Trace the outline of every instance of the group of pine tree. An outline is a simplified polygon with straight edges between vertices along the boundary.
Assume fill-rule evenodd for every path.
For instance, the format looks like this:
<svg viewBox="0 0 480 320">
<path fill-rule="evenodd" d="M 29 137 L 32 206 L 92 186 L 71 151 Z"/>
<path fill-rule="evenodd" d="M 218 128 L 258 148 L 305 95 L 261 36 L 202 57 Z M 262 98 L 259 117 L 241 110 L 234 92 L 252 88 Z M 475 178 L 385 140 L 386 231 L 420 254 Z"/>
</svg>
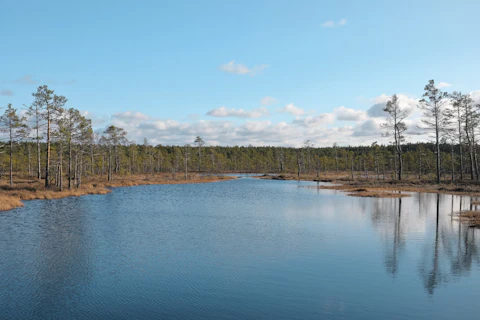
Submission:
<svg viewBox="0 0 480 320">
<path fill-rule="evenodd" d="M 344 172 L 353 178 L 358 177 L 376 179 L 400 179 L 404 177 L 431 180 L 479 179 L 476 134 L 480 126 L 480 105 L 475 105 L 470 95 L 458 92 L 446 93 L 436 87 L 431 79 L 424 89 L 423 99 L 418 101 L 418 107 L 423 110 L 422 127 L 432 133 L 433 142 L 417 143 L 406 143 L 407 127 L 405 121 L 409 115 L 409 110 L 401 106 L 397 95 L 392 96 L 384 108 L 386 120 L 381 126 L 385 131 L 384 135 L 391 138 L 391 144 L 381 145 L 340 147 L 335 144 L 331 147 L 317 148 L 307 139 L 300 148 L 237 146 L 228 147 L 216 146 L 207 146 L 199 135 L 192 143 L 182 146 L 150 145 L 146 139 L 142 145 L 127 140 L 127 132 L 123 129 L 112 125 L 97 133 L 93 130 L 91 121 L 74 108 L 67 108 L 67 98 L 57 94 L 45 85 L 39 87 L 33 94 L 31 105 L 22 114 L 10 104 L 5 107 L 0 122 L 3 142 L 0 146 L 0 176 L 7 176 L 12 185 L 14 176 L 43 179 L 46 187 L 63 189 L 66 180 L 69 188 L 78 187 L 82 184 L 82 177 L 103 176 L 110 182 L 115 175 L 170 173 L 173 179 L 188 179 L 191 172 L 212 173 L 238 172 L 271 173 L 316 174 L 319 178 L 325 171 Z"/>
</svg>

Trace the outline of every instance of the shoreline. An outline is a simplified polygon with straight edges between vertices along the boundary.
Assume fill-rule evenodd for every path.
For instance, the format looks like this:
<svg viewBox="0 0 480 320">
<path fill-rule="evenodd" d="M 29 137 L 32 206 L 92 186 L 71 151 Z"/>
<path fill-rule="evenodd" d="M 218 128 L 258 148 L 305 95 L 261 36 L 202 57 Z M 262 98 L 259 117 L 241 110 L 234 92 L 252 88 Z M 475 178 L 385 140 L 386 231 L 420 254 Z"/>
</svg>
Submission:
<svg viewBox="0 0 480 320">
<path fill-rule="evenodd" d="M 300 177 L 299 181 L 326 182 L 332 185 L 326 185 L 308 186 L 311 188 L 322 190 L 336 190 L 344 192 L 346 196 L 359 197 L 382 198 L 395 198 L 410 197 L 412 193 L 427 193 L 444 194 L 460 196 L 469 196 L 471 201 L 470 210 L 459 211 L 455 213 L 455 217 L 472 228 L 480 228 L 480 184 L 476 181 L 466 181 L 444 182 L 439 184 L 428 181 L 410 180 L 404 180 L 400 181 L 392 180 L 360 179 L 353 180 L 335 175 L 328 178 L 320 178 L 305 175 Z M 269 180 L 298 180 L 296 175 L 276 175 L 264 175 L 255 178 Z"/>
<path fill-rule="evenodd" d="M 0 184 L 0 212 L 6 211 L 25 206 L 24 201 L 35 200 L 48 200 L 87 195 L 98 195 L 107 194 L 112 192 L 111 188 L 139 186 L 144 185 L 161 185 L 184 184 L 196 184 L 226 181 L 236 179 L 232 176 L 197 176 L 188 180 L 168 180 L 166 175 L 154 176 L 139 175 L 132 177 L 125 176 L 117 177 L 111 182 L 86 179 L 80 188 L 73 187 L 69 189 L 65 186 L 62 191 L 56 190 L 52 188 L 48 190 L 41 186 L 42 181 L 34 180 L 23 180 L 17 183 L 12 187 L 6 184 Z"/>
<path fill-rule="evenodd" d="M 401 181 L 395 180 L 378 180 L 374 178 L 368 179 L 360 179 L 352 180 L 345 174 L 333 174 L 319 177 L 312 175 L 301 175 L 299 180 L 296 175 L 286 174 L 269 174 L 256 177 L 255 178 L 267 180 L 293 180 L 319 182 L 331 183 L 333 185 L 320 185 L 312 188 L 331 190 L 337 190 L 345 192 L 347 196 L 368 197 L 390 197 L 394 198 L 411 196 L 408 194 L 403 194 L 400 192 L 441 193 L 439 194 L 462 195 L 476 197 L 480 197 L 480 184 L 476 181 L 459 181 L 449 182 L 445 181 L 439 184 L 433 183 L 429 181 L 423 181 L 410 179 L 406 179 Z"/>
</svg>

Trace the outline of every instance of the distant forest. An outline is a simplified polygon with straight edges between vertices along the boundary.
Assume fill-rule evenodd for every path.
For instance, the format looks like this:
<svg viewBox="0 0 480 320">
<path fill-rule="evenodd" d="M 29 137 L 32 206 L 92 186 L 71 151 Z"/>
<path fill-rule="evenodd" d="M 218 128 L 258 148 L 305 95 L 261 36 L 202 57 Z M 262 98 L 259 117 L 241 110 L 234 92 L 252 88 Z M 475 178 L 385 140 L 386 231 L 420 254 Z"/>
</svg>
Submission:
<svg viewBox="0 0 480 320">
<path fill-rule="evenodd" d="M 401 107 L 396 95 L 392 96 L 384 108 L 386 119 L 382 126 L 391 141 L 390 145 L 352 146 L 337 146 L 317 148 L 308 140 L 300 147 L 207 146 L 200 136 L 189 144 L 181 146 L 150 145 L 147 140 L 140 144 L 128 140 L 124 129 L 110 125 L 100 134 L 94 133 L 90 120 L 75 109 L 66 107 L 67 99 L 56 94 L 46 86 L 40 86 L 33 95 L 33 101 L 27 111 L 28 120 L 9 104 L 0 118 L 0 129 L 3 133 L 4 141 L 0 146 L 0 176 L 9 176 L 12 185 L 14 175 L 45 180 L 45 187 L 58 186 L 66 178 L 69 187 L 80 186 L 82 176 L 102 175 L 111 182 L 116 175 L 170 173 L 175 178 L 187 180 L 191 172 L 208 173 L 264 173 L 315 174 L 320 179 L 325 172 L 343 172 L 352 178 L 391 179 L 413 178 L 428 180 L 479 180 L 477 134 L 480 122 L 480 105 L 475 105 L 469 95 L 456 92 L 449 94 L 436 88 L 432 79 L 424 88 L 425 93 L 418 106 L 424 113 L 423 125 L 433 134 L 434 143 L 406 143 L 404 133 L 408 130 L 404 121 L 410 113 Z"/>
</svg>

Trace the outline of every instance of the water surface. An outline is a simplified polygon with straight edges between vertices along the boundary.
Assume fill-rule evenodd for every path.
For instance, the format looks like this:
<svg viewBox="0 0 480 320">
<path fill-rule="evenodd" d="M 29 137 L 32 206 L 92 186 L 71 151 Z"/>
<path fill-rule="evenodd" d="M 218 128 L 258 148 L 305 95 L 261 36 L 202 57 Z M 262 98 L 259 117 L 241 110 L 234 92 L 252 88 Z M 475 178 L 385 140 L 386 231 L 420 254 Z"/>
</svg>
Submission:
<svg viewBox="0 0 480 320">
<path fill-rule="evenodd" d="M 315 183 L 290 181 L 271 181 L 243 178 L 238 180 L 215 183 L 182 185 L 157 185 L 117 188 L 110 194 L 44 201 L 28 201 L 25 207 L 0 213 L 0 319 L 404 319 L 475 319 L 480 295 L 480 231 L 461 225 L 450 213 L 469 208 L 470 198 L 432 194 L 418 194 L 402 199 L 379 199 L 346 197 L 341 192 L 308 188 Z"/>
</svg>

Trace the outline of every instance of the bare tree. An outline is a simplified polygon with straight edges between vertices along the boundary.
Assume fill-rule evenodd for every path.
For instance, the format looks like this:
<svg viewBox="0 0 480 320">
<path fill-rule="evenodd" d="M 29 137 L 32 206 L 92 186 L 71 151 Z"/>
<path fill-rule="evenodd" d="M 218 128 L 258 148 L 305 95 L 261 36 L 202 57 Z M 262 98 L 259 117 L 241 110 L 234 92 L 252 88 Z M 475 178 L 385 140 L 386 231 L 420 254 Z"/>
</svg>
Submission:
<svg viewBox="0 0 480 320">
<path fill-rule="evenodd" d="M 36 133 L 35 137 L 37 150 L 37 179 L 40 180 L 41 178 L 41 146 L 40 148 L 42 137 L 40 134 L 40 132 L 42 124 L 43 117 L 42 112 L 42 105 L 38 103 L 34 103 L 28 108 L 27 113 L 28 116 L 34 117 L 34 124 L 32 128 L 35 132 Z"/>
<path fill-rule="evenodd" d="M 479 179 L 479 175 L 477 163 L 476 144 L 476 130 L 480 123 L 480 117 L 479 110 L 478 106 L 474 106 L 473 99 L 468 95 L 464 95 L 460 103 L 461 107 L 463 110 L 463 124 L 465 133 L 465 137 L 468 144 L 469 149 L 470 165 L 470 169 L 471 179 L 474 180 L 474 175 L 477 180 Z"/>
<path fill-rule="evenodd" d="M 452 119 L 454 118 L 457 123 L 458 130 L 456 133 L 459 145 L 460 167 L 460 179 L 462 180 L 464 179 L 463 172 L 464 174 L 463 153 L 463 139 L 462 141 L 464 131 L 462 128 L 462 123 L 465 117 L 463 105 L 465 101 L 465 96 L 460 92 L 454 91 L 450 96 L 452 103 L 454 109 L 450 110 Z M 453 152 L 452 155 L 453 158 Z"/>
<path fill-rule="evenodd" d="M 201 171 L 201 157 L 202 159 L 201 150 L 202 148 L 205 144 L 204 140 L 199 136 L 197 136 L 194 142 L 197 147 L 198 155 L 198 171 Z"/>
<path fill-rule="evenodd" d="M 310 171 L 311 157 L 311 149 L 312 149 L 314 145 L 310 140 L 306 140 L 304 143 L 303 147 L 306 151 L 306 163 L 304 163 L 304 169 L 305 173 L 309 172 Z"/>
<path fill-rule="evenodd" d="M 62 117 L 58 120 L 59 126 L 59 133 L 61 137 L 62 141 L 66 142 L 68 150 L 68 188 L 71 189 L 72 185 L 72 167 L 73 153 L 75 145 L 81 143 L 86 137 L 87 133 L 91 125 L 91 121 L 82 116 L 79 111 L 73 108 L 70 108 L 66 110 L 65 109 Z"/>
<path fill-rule="evenodd" d="M 50 187 L 49 175 L 50 171 L 51 147 L 51 143 L 52 121 L 55 110 L 62 108 L 66 104 L 67 100 L 64 96 L 59 96 L 55 95 L 53 90 L 48 89 L 48 86 L 44 85 L 38 87 L 37 92 L 32 94 L 35 98 L 33 105 L 39 110 L 44 111 L 41 113 L 46 121 L 47 125 L 47 149 L 46 156 L 45 187 Z"/>
<path fill-rule="evenodd" d="M 335 171 L 338 172 L 338 147 L 337 143 L 334 143 L 333 146 L 333 148 L 335 156 Z"/>
<path fill-rule="evenodd" d="M 407 129 L 407 127 L 404 121 L 409 115 L 410 111 L 406 109 L 400 107 L 398 96 L 394 94 L 387 103 L 385 108 L 383 110 L 387 113 L 386 122 L 380 126 L 386 130 L 385 136 L 393 136 L 393 141 L 395 148 L 395 153 L 398 161 L 398 165 L 397 174 L 398 180 L 402 180 L 402 174 L 403 166 L 402 155 L 403 153 L 402 148 L 402 144 L 405 140 L 404 133 Z"/>
<path fill-rule="evenodd" d="M 424 99 L 420 100 L 418 106 L 423 112 L 423 117 L 422 122 L 426 129 L 433 131 L 435 135 L 436 170 L 436 179 L 437 183 L 440 183 L 441 167 L 440 140 L 444 133 L 443 129 L 449 127 L 451 117 L 446 109 L 446 104 L 448 100 L 448 94 L 442 91 L 435 86 L 434 80 L 430 80 L 428 84 L 424 88 L 425 92 L 423 95 Z"/>
<path fill-rule="evenodd" d="M 115 171 L 118 167 L 117 158 L 117 153 L 118 145 L 126 142 L 126 133 L 123 128 L 121 128 L 111 125 L 104 131 L 104 135 L 101 140 L 108 148 L 108 181 L 113 181 L 113 175 L 114 169 L 113 170 L 112 152 L 112 147 L 114 150 L 113 156 L 115 159 Z"/>
<path fill-rule="evenodd" d="M 184 147 L 184 157 L 185 179 L 186 181 L 188 178 L 188 169 L 189 151 L 190 145 L 188 144 L 187 143 Z"/>
<path fill-rule="evenodd" d="M 0 131 L 8 134 L 9 143 L 9 176 L 10 186 L 14 185 L 13 184 L 13 154 L 14 144 L 27 136 L 26 130 L 27 126 L 25 125 L 26 117 L 21 117 L 17 114 L 17 110 L 13 108 L 11 104 L 8 104 L 7 109 L 6 107 L 4 114 L 0 118 Z"/>
</svg>

